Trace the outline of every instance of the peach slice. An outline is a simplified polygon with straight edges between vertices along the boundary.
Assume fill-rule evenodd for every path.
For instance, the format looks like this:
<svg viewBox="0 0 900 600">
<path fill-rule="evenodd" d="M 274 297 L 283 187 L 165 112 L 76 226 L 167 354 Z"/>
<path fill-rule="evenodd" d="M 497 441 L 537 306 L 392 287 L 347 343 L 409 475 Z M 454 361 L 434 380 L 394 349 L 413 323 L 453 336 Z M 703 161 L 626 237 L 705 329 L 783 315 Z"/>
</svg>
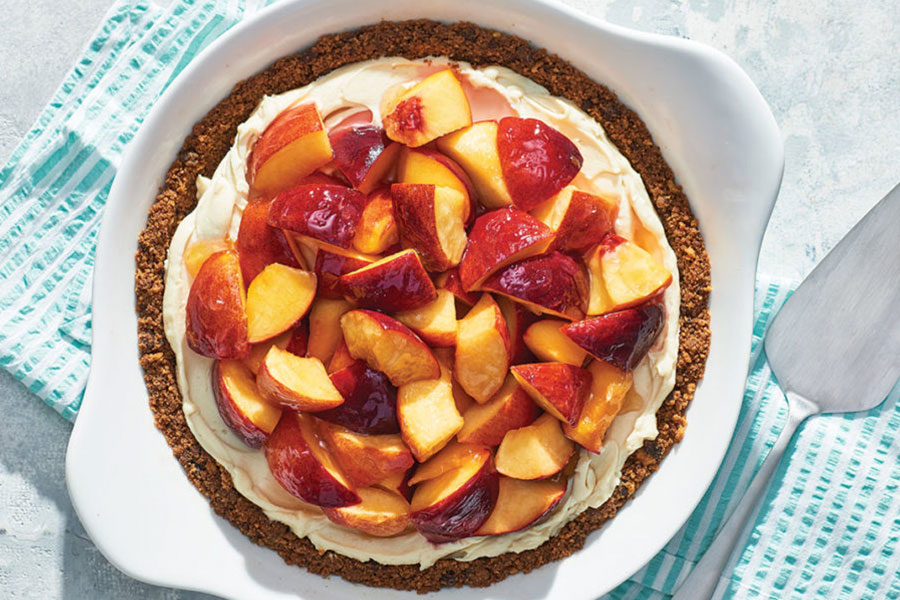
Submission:
<svg viewBox="0 0 900 600">
<path fill-rule="evenodd" d="M 403 439 L 419 462 L 423 462 L 432 456 L 447 444 L 463 425 L 462 418 L 457 411 L 453 395 L 450 374 L 447 369 L 441 369 L 441 375 L 436 378 L 419 380 L 399 386 L 397 397 L 397 413 Z"/>
<path fill-rule="evenodd" d="M 331 299 L 320 297 L 314 300 L 309 312 L 309 339 L 306 355 L 319 359 L 324 364 L 329 362 L 342 339 L 342 331 L 340 325 L 340 317 L 354 307 L 344 299 Z"/>
<path fill-rule="evenodd" d="M 255 377 L 258 372 L 267 353 L 273 345 L 277 345 L 279 348 L 287 350 L 289 343 L 294 335 L 293 331 L 287 331 L 276 337 L 257 344 L 252 344 L 248 357 L 243 360 L 244 365 L 252 372 Z M 305 350 L 302 352 L 297 352 L 293 350 L 288 351 L 301 356 L 305 354 Z"/>
<path fill-rule="evenodd" d="M 647 354 L 664 328 L 664 310 L 660 305 L 652 304 L 605 314 L 601 316 L 569 324 L 562 328 L 562 332 L 574 342 L 596 358 L 607 362 L 623 371 L 631 371 Z"/>
<path fill-rule="evenodd" d="M 588 254 L 588 264 L 591 275 L 591 284 L 588 314 L 601 314 L 638 305 L 656 297 L 666 289 L 672 281 L 672 274 L 647 252 L 635 244 L 615 234 L 609 234 Z"/>
<path fill-rule="evenodd" d="M 364 360 L 371 368 L 384 373 L 395 387 L 421 380 L 438 379 L 441 375 L 440 366 L 431 350 L 414 332 L 397 320 L 378 312 L 360 309 L 348 311 L 340 318 L 340 325 L 347 345 L 351 355 L 355 358 Z"/>
<path fill-rule="evenodd" d="M 409 525 L 410 506 L 408 501 L 399 494 L 375 487 L 367 487 L 356 490 L 362 501 L 354 505 L 336 508 L 324 508 L 323 512 L 328 519 L 337 524 L 359 530 L 366 534 L 378 537 L 388 537 L 396 535 L 404 531 Z"/>
<path fill-rule="evenodd" d="M 632 373 L 623 371 L 603 361 L 594 361 L 587 367 L 592 376 L 591 393 L 574 425 L 564 424 L 563 431 L 566 436 L 591 452 L 598 452 L 602 449 L 605 433 L 620 409 L 626 394 L 632 386 L 633 378 Z"/>
<path fill-rule="evenodd" d="M 464 289 L 470 291 L 477 288 L 490 276 L 505 266 L 528 257 L 543 253 L 552 241 L 554 231 L 527 213 L 514 208 L 491 211 L 477 218 L 468 236 L 468 242 L 459 265 L 459 276 Z"/>
<path fill-rule="evenodd" d="M 508 297 L 526 306 L 533 311 L 573 320 L 583 319 L 587 303 L 589 285 L 584 266 L 568 255 L 555 251 L 547 254 L 529 258 L 505 267 L 490 277 L 481 285 L 481 289 Z"/>
<path fill-rule="evenodd" d="M 316 247 L 314 269 L 318 282 L 317 290 L 320 297 L 333 299 L 343 297 L 340 289 L 339 278 L 345 274 L 372 264 L 376 260 L 365 255 L 352 253 L 352 255 L 335 253 L 325 247 Z"/>
<path fill-rule="evenodd" d="M 223 251 L 211 255 L 202 265 L 190 288 L 186 305 L 186 327 L 185 336 L 189 348 L 198 354 L 217 359 L 237 359 L 246 358 L 250 351 L 246 310 L 246 295 L 238 257 L 234 251 Z"/>
<path fill-rule="evenodd" d="M 466 392 L 479 403 L 484 403 L 501 387 L 505 379 L 510 362 L 510 344 L 509 333 L 503 316 L 497 304 L 489 294 L 483 294 L 480 300 L 458 324 L 454 376 Z"/>
<path fill-rule="evenodd" d="M 488 454 L 479 460 L 466 461 L 458 468 L 426 481 L 416 487 L 411 503 L 411 522 L 430 541 L 437 543 L 463 538 L 473 534 L 487 520 L 497 501 L 498 489 L 498 476 Z"/>
<path fill-rule="evenodd" d="M 518 531 L 535 523 L 545 516 L 559 504 L 567 490 L 567 481 L 541 480 L 529 481 L 511 478 L 501 475 L 499 479 L 499 491 L 496 505 L 490 516 L 474 534 L 478 536 L 497 535 Z"/>
<path fill-rule="evenodd" d="M 327 372 L 331 375 L 335 373 L 351 366 L 358 361 L 351 356 L 341 334 L 341 339 L 329 361 L 327 367 Z"/>
<path fill-rule="evenodd" d="M 519 302 L 515 302 L 503 296 L 495 298 L 506 322 L 510 337 L 511 351 L 511 364 L 518 364 L 536 361 L 524 341 L 524 334 L 528 327 L 539 318 Z"/>
<path fill-rule="evenodd" d="M 555 237 L 551 248 L 562 251 L 582 252 L 602 240 L 605 235 L 612 232 L 618 211 L 618 206 L 616 202 L 600 196 L 581 191 L 569 184 L 553 197 L 534 208 L 530 214 L 555 231 Z"/>
<path fill-rule="evenodd" d="M 497 149 L 503 177 L 513 203 L 522 210 L 530 210 L 557 193 L 574 178 L 581 168 L 583 159 L 577 148 L 566 136 L 540 120 L 530 118 L 504 117 L 498 122 L 497 139 Z"/>
<path fill-rule="evenodd" d="M 421 146 L 439 137 L 471 124 L 471 112 L 463 87 L 451 69 L 446 69 L 430 75 L 400 95 L 384 113 L 383 122 L 388 137 L 411 147 Z"/>
<path fill-rule="evenodd" d="M 355 432 L 365 434 L 400 434 L 396 403 L 397 391 L 384 374 L 370 368 L 362 361 L 354 361 L 350 365 L 332 374 L 331 381 L 344 398 L 344 403 L 333 409 L 317 413 L 317 417 L 344 427 Z"/>
<path fill-rule="evenodd" d="M 496 468 L 501 474 L 517 479 L 530 480 L 547 478 L 561 471 L 567 464 L 575 449 L 574 443 L 563 434 L 560 421 L 549 413 L 545 413 L 530 425 L 510 431 L 506 434 L 497 451 L 496 458 Z"/>
<path fill-rule="evenodd" d="M 334 156 L 334 162 L 353 187 L 366 194 L 372 191 L 392 169 L 402 146 L 390 142 L 386 137 L 383 129 L 371 124 L 366 125 L 342 127 L 332 132 L 329 137 Z"/>
<path fill-rule="evenodd" d="M 253 376 L 249 369 L 240 361 L 227 360 L 216 362 L 212 374 L 212 389 L 219 413 L 226 424 L 244 443 L 253 448 L 259 448 L 274 429 L 280 419 L 282 408 L 265 400 L 258 390 Z"/>
<path fill-rule="evenodd" d="M 320 437 L 315 417 L 286 409 L 274 430 L 263 445 L 270 472 L 285 490 L 304 501 L 325 508 L 335 508 L 361 503 L 361 498 L 342 473 Z"/>
<path fill-rule="evenodd" d="M 397 165 L 397 182 L 412 184 L 432 184 L 452 188 L 465 196 L 467 208 L 464 220 L 468 222 L 474 216 L 476 197 L 473 185 L 465 171 L 454 161 L 448 157 L 436 151 L 426 148 L 413 149 L 409 148 L 404 148 L 400 155 Z"/>
<path fill-rule="evenodd" d="M 403 246 L 417 250 L 426 269 L 437 272 L 444 271 L 459 264 L 467 239 L 464 227 L 467 205 L 465 197 L 460 193 L 452 188 L 427 184 L 393 184 L 391 188 L 395 216 Z"/>
<path fill-rule="evenodd" d="M 396 313 L 395 317 L 414 331 L 427 343 L 433 346 L 443 347 L 452 346 L 456 343 L 457 324 L 455 302 L 453 294 L 446 289 L 437 290 L 437 298 L 432 302 L 416 309 Z"/>
<path fill-rule="evenodd" d="M 342 248 L 350 248 L 366 204 L 366 196 L 360 192 L 343 186 L 314 184 L 295 186 L 276 195 L 270 204 L 267 219 L 269 225 L 294 232 Z"/>
<path fill-rule="evenodd" d="M 554 319 L 545 319 L 532 324 L 525 332 L 523 337 L 524 342 L 531 351 L 540 361 L 553 362 L 560 362 L 581 367 L 587 358 L 587 352 L 572 341 L 569 337 L 562 333 L 561 329 L 567 322 Z"/>
<path fill-rule="evenodd" d="M 391 197 L 390 187 L 385 186 L 375 190 L 368 195 L 365 207 L 353 241 L 353 247 L 363 253 L 374 255 L 379 255 L 399 243 L 400 239 L 394 213 L 393 201 Z"/>
<path fill-rule="evenodd" d="M 261 193 L 272 194 L 291 187 L 308 175 L 332 160 L 333 153 L 320 114 L 313 103 L 298 105 L 283 111 L 269 124 L 256 141 L 248 159 L 247 174 L 247 181 L 253 189 Z"/>
<path fill-rule="evenodd" d="M 339 285 L 346 298 L 364 307 L 389 312 L 412 310 L 429 304 L 437 298 L 437 292 L 417 253 L 413 250 L 403 250 L 340 277 Z"/>
<path fill-rule="evenodd" d="M 513 203 L 503 175 L 497 144 L 498 124 L 494 121 L 480 121 L 466 128 L 443 137 L 437 140 L 438 149 L 461 166 L 470 178 L 481 203 L 489 209 L 502 208 Z"/>
<path fill-rule="evenodd" d="M 216 253 L 230 249 L 229 243 L 223 239 L 216 239 L 214 240 L 197 240 L 186 247 L 184 251 L 184 264 L 190 278 L 195 278 L 203 264 L 209 257 Z M 244 275 L 245 282 L 251 280 Z"/>
<path fill-rule="evenodd" d="M 511 366 L 511 373 L 532 399 L 549 413 L 562 421 L 575 425 L 591 390 L 591 374 L 587 370 L 564 363 L 552 362 L 530 364 Z"/>
<path fill-rule="evenodd" d="M 457 435 L 457 439 L 463 444 L 482 444 L 488 446 L 498 446 L 507 432 L 530 424 L 537 418 L 539 411 L 536 405 L 513 377 L 509 374 L 500 390 L 484 405 L 473 405 L 463 413 L 464 425 Z"/>
<path fill-rule="evenodd" d="M 375 484 L 375 487 L 398 494 L 408 501 L 412 498 L 412 489 L 408 484 L 410 470 L 402 473 L 397 473 Z"/>
<path fill-rule="evenodd" d="M 267 224 L 267 218 L 271 199 L 266 197 L 256 197 L 249 200 L 242 213 L 236 243 L 236 247 L 240 260 L 244 281 L 250 283 L 269 264 L 278 263 L 293 267 L 300 266 L 283 231 Z"/>
<path fill-rule="evenodd" d="M 416 485 L 422 482 L 436 478 L 446 473 L 461 467 L 467 462 L 476 461 L 480 463 L 491 457 L 491 450 L 485 446 L 473 444 L 465 444 L 457 442 L 451 442 L 438 453 L 419 465 L 408 481 L 408 486 Z"/>
<path fill-rule="evenodd" d="M 296 410 L 312 412 L 326 410 L 339 406 L 344 400 L 340 393 L 332 383 L 321 361 L 316 358 L 299 357 L 277 347 L 273 346 L 265 356 L 257 377 L 257 384 L 264 396 Z"/>
<path fill-rule="evenodd" d="M 414 464 L 413 456 L 402 440 L 400 435 L 369 435 L 357 433 L 335 424 L 320 421 L 320 434 L 349 482 L 356 487 L 367 487 L 395 474 L 404 472 Z"/>
<path fill-rule="evenodd" d="M 307 312 L 315 296 L 317 280 L 315 274 L 277 263 L 273 263 L 265 267 L 250 284 L 248 288 L 246 309 L 248 321 L 248 339 L 250 343 L 257 343 L 279 335 L 294 326 Z"/>
<path fill-rule="evenodd" d="M 435 284 L 438 288 L 445 289 L 451 292 L 455 298 L 463 306 L 470 307 L 477 303 L 480 296 L 476 293 L 465 291 L 460 280 L 458 268 L 453 268 L 438 275 L 435 279 Z"/>
</svg>

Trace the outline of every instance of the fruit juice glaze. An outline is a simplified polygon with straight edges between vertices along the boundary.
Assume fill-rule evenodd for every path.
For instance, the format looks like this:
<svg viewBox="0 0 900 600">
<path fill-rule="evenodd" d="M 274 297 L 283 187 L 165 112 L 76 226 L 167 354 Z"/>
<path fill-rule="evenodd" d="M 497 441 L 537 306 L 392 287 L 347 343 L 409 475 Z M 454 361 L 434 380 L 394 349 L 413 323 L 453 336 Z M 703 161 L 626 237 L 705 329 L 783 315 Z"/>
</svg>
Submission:
<svg viewBox="0 0 900 600">
<path fill-rule="evenodd" d="M 328 521 L 320 508 L 307 504 L 287 492 L 271 475 L 263 450 L 248 447 L 223 423 L 215 404 L 210 375 L 214 361 L 192 352 L 186 345 L 184 316 L 191 278 L 185 265 L 185 250 L 199 240 L 234 240 L 250 193 L 246 180 L 247 160 L 256 138 L 280 112 L 302 101 L 314 100 L 328 127 L 366 122 L 380 123 L 385 105 L 427 74 L 446 68 L 450 61 L 442 57 L 420 62 L 390 57 L 346 66 L 302 88 L 264 99 L 247 121 L 240 126 L 233 146 L 210 179 L 198 178 L 198 207 L 180 223 L 169 248 L 164 305 L 166 335 L 177 358 L 177 374 L 187 421 L 198 442 L 231 474 L 235 488 L 264 511 L 269 518 L 285 523 L 299 536 L 306 536 L 320 550 L 331 550 L 363 561 L 371 559 L 384 564 L 418 564 L 424 569 L 444 556 L 463 561 L 538 547 L 585 509 L 602 505 L 614 491 L 627 456 L 657 434 L 655 413 L 673 387 L 678 340 L 679 291 L 676 261 L 641 179 L 606 136 L 599 124 L 566 100 L 550 95 L 544 88 L 502 67 L 475 68 L 459 62 L 457 72 L 472 108 L 473 121 L 513 115 L 543 120 L 574 142 L 583 157 L 583 166 L 572 183 L 582 190 L 617 200 L 619 207 L 614 230 L 645 248 L 673 274 L 673 282 L 664 293 L 665 315 L 662 334 L 634 372 L 634 383 L 597 454 L 581 449 L 564 498 L 544 520 L 522 530 L 502 535 L 471 537 L 434 545 L 415 529 L 382 539 Z"/>
</svg>

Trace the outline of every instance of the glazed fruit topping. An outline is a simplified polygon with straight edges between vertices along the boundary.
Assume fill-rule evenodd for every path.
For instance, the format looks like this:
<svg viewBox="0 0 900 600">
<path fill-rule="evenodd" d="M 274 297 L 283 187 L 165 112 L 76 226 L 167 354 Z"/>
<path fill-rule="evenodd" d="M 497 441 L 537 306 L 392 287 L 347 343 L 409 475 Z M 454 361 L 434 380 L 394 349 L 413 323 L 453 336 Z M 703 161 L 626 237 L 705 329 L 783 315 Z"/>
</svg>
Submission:
<svg viewBox="0 0 900 600">
<path fill-rule="evenodd" d="M 656 344 L 667 320 L 659 298 L 673 278 L 651 249 L 617 234 L 618 201 L 575 184 L 583 159 L 573 140 L 541 120 L 515 117 L 473 123 L 466 93 L 454 69 L 439 70 L 386 100 L 383 123 L 362 123 L 356 117 L 327 130 L 313 102 L 291 107 L 275 118 L 254 143 L 246 168 L 252 196 L 244 208 L 235 240 L 197 240 L 186 248 L 183 265 L 192 282 L 186 305 L 186 341 L 192 351 L 213 359 L 212 390 L 222 421 L 245 445 L 264 451 L 272 475 L 291 494 L 321 509 L 331 522 L 374 536 L 393 536 L 415 529 L 433 543 L 517 531 L 536 523 L 563 501 L 576 447 L 598 452 L 632 385 L 632 372 Z"/>
</svg>

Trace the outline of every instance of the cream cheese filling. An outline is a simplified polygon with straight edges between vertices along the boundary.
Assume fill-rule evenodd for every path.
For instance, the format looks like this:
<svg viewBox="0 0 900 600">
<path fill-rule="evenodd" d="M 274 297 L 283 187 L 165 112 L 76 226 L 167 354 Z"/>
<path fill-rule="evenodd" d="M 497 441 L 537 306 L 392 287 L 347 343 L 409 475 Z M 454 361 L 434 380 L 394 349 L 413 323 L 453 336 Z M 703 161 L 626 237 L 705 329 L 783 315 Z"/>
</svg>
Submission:
<svg viewBox="0 0 900 600">
<path fill-rule="evenodd" d="M 450 62 L 446 57 L 422 62 L 389 57 L 345 66 L 304 87 L 264 99 L 246 122 L 239 126 L 235 142 L 210 179 L 198 178 L 198 207 L 179 224 L 169 248 L 164 299 L 164 321 L 167 338 L 176 355 L 178 380 L 187 422 L 198 442 L 229 472 L 238 491 L 263 510 L 269 518 L 285 523 L 299 536 L 308 538 L 319 550 L 331 550 L 362 561 L 370 559 L 384 564 L 419 564 L 422 569 L 445 557 L 464 561 L 535 548 L 557 533 L 564 525 L 586 509 L 602 505 L 613 493 L 628 455 L 657 434 L 655 414 L 674 385 L 678 343 L 679 281 L 676 260 L 641 178 L 610 141 L 599 124 L 567 100 L 550 95 L 546 89 L 504 67 L 474 68 L 466 63 L 455 63 L 472 101 L 475 120 L 510 114 L 541 119 L 561 131 L 577 145 L 585 160 L 575 185 L 616 199 L 621 207 L 615 226 L 618 233 L 632 240 L 638 232 L 644 246 L 673 273 L 673 282 L 664 295 L 667 317 L 664 332 L 647 356 L 634 370 L 634 385 L 609 430 L 601 453 L 581 451 L 564 500 L 545 520 L 524 530 L 492 537 L 472 537 L 436 546 L 413 530 L 392 538 L 378 538 L 332 523 L 317 509 L 288 494 L 270 474 L 263 451 L 248 448 L 229 430 L 218 414 L 210 382 L 211 360 L 188 350 L 185 339 L 185 308 L 191 281 L 182 258 L 187 246 L 200 239 L 236 238 L 240 217 L 250 192 L 244 176 L 248 156 L 255 140 L 276 115 L 298 101 L 313 100 L 328 124 L 356 110 L 371 110 L 375 123 L 381 120 L 381 104 L 386 91 L 402 88 Z"/>
</svg>

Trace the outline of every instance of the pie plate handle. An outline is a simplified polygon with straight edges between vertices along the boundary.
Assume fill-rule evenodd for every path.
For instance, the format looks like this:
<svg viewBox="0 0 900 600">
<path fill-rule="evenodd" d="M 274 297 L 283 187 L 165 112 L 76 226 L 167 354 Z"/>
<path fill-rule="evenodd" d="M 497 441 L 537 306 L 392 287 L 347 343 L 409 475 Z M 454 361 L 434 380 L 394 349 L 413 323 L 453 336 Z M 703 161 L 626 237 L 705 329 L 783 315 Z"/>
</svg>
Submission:
<svg viewBox="0 0 900 600">
<path fill-rule="evenodd" d="M 777 468 L 786 449 L 799 425 L 809 417 L 819 412 L 819 408 L 812 402 L 792 392 L 786 392 L 789 411 L 787 423 L 739 503 L 701 559 L 680 586 L 672 600 L 704 600 L 712 598 L 739 541 L 745 539 L 754 523 L 761 506 L 760 502 Z"/>
</svg>

